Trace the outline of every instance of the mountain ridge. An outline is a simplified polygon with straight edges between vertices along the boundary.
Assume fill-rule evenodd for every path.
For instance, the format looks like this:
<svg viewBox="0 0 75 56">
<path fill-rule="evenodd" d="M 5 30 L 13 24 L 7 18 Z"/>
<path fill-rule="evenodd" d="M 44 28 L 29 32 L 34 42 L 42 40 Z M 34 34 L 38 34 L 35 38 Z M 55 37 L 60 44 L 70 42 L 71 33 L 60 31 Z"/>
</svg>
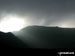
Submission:
<svg viewBox="0 0 75 56">
<path fill-rule="evenodd" d="M 35 47 L 35 48 L 75 48 L 75 44 L 74 43 L 75 43 L 75 28 L 61 28 L 62 27 L 28 26 L 29 27 L 24 28 L 20 31 L 20 34 L 21 34 L 20 36 L 23 36 L 21 38 L 23 37 L 23 41 L 26 38 L 24 36 L 26 36 L 27 39 L 27 41 L 30 41 L 28 42 L 32 47 Z M 27 36 L 26 35 L 27 35 Z M 30 42 L 30 43 L 29 42 Z"/>
<path fill-rule="evenodd" d="M 48 49 L 57 48 L 75 48 L 75 28 L 64 28 L 56 27 L 52 27 L 38 26 L 29 26 L 25 28 L 24 27 L 21 31 L 15 32 L 12 33 L 15 35 L 11 35 L 13 34 L 11 33 L 10 32 L 5 34 L 6 33 L 0 32 L 0 37 L 1 35 L 5 37 L 7 36 L 10 37 L 12 37 L 8 39 L 11 40 L 12 40 L 12 41 L 12 45 L 13 43 L 14 38 L 11 36 L 15 36 L 21 40 L 22 40 L 22 44 L 23 42 L 27 44 L 28 47 L 33 48 L 44 48 Z M 22 47 L 20 48 L 24 47 L 22 48 L 26 47 L 24 46 L 19 45 L 19 41 L 17 47 Z M 6 41 L 4 40 L 3 40 L 4 42 Z M 11 42 L 11 41 L 10 41 L 7 43 Z M 14 44 L 16 41 L 15 39 L 15 41 Z M 3 35 L 7 35 L 5 36 Z"/>
</svg>

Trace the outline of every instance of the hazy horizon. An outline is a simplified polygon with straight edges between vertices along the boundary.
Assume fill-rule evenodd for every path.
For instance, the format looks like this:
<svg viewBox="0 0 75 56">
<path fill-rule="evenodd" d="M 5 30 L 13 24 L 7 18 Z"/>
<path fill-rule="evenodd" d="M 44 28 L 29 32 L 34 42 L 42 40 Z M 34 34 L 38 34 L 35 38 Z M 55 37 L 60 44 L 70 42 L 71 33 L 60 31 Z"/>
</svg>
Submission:
<svg viewBox="0 0 75 56">
<path fill-rule="evenodd" d="M 19 29 L 19 30 L 27 26 L 33 25 L 44 26 L 56 26 L 66 28 L 75 28 L 75 0 L 0 0 L 0 28 L 1 28 L 0 30 L 4 30 L 5 31 L 8 29 L 10 29 L 7 31 L 14 31 L 16 30 L 17 32 L 16 28 L 20 28 Z M 10 28 L 14 28 L 13 30 Z M 22 20 L 17 20 L 20 19 Z M 15 24 L 15 28 L 14 26 Z M 5 29 L 6 27 L 7 29 Z M 12 20 L 13 19 L 15 20 Z M 17 24 L 17 27 L 16 26 Z"/>
</svg>

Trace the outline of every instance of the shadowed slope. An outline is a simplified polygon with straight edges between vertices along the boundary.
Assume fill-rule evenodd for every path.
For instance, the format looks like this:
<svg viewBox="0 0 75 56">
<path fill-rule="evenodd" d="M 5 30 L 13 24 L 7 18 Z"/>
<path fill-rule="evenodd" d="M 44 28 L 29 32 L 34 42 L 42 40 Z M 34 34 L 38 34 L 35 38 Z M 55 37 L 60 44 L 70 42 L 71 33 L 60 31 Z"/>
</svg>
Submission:
<svg viewBox="0 0 75 56">
<path fill-rule="evenodd" d="M 37 26 L 31 26 L 27 27 L 21 30 L 19 36 L 21 36 L 21 39 L 22 37 L 24 42 L 27 38 L 27 41 L 31 47 L 36 48 L 75 48 L 75 29 L 73 28 L 63 28 L 55 27 L 51 27 Z"/>
<path fill-rule="evenodd" d="M 0 32 L 0 47 L 3 48 L 28 48 L 28 46 L 23 42 L 11 33 L 6 33 Z"/>
</svg>

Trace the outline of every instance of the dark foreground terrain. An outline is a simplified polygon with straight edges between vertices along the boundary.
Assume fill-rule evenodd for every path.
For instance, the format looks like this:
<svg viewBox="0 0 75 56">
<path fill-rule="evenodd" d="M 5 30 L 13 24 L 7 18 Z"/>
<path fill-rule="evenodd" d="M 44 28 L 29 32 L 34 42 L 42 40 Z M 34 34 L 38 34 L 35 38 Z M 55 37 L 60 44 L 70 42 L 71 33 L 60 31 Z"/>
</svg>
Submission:
<svg viewBox="0 0 75 56">
<path fill-rule="evenodd" d="M 52 27 L 37 26 L 29 26 L 25 28 L 18 32 L 14 32 L 15 36 L 11 33 L 6 33 L 0 32 L 0 47 L 4 48 L 2 47 L 7 48 L 30 48 L 28 47 L 33 48 L 44 48 L 48 49 L 55 48 L 75 48 L 75 29 L 73 28 L 66 28 Z"/>
<path fill-rule="evenodd" d="M 28 48 L 28 46 L 18 38 L 11 33 L 6 33 L 0 32 L 0 48 Z"/>
</svg>

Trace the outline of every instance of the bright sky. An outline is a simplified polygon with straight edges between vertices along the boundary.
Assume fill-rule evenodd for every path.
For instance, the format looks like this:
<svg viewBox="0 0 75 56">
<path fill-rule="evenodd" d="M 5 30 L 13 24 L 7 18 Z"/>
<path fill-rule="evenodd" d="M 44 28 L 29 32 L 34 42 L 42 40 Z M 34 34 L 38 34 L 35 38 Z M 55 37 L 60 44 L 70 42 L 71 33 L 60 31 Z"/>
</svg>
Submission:
<svg viewBox="0 0 75 56">
<path fill-rule="evenodd" d="M 7 32 L 19 31 L 20 30 L 24 27 L 26 22 L 20 17 L 11 15 L 10 15 L 3 17 L 3 19 L 0 23 L 0 31 Z"/>
</svg>

